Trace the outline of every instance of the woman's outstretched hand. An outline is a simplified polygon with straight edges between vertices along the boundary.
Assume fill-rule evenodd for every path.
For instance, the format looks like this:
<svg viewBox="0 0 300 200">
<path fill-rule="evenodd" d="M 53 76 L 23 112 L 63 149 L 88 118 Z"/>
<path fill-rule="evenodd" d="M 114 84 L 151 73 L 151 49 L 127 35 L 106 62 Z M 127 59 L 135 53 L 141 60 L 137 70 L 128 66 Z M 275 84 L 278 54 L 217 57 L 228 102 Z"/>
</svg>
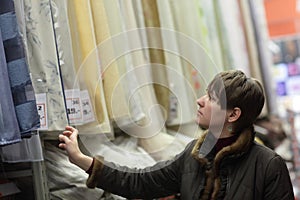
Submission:
<svg viewBox="0 0 300 200">
<path fill-rule="evenodd" d="M 83 154 L 79 148 L 78 143 L 78 139 L 77 141 L 78 135 L 78 130 L 75 128 L 71 126 L 66 126 L 65 131 L 63 131 L 63 133 L 59 135 L 59 140 L 60 142 L 59 147 L 62 149 L 66 150 L 67 153 L 69 158 L 70 162 L 78 166 L 84 170 L 87 171 L 91 165 L 93 160 L 94 159 L 90 157 Z"/>
</svg>

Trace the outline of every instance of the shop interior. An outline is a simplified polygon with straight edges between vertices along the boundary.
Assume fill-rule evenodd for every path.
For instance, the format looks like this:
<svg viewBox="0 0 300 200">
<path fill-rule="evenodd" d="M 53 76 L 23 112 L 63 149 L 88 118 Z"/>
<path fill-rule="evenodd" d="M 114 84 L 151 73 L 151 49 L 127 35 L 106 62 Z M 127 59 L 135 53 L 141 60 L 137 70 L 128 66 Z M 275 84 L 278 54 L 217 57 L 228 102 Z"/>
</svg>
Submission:
<svg viewBox="0 0 300 200">
<path fill-rule="evenodd" d="M 126 0 L 0 0 L 0 34 L 2 41 L 0 45 L 1 70 L 0 79 L 1 95 L 5 96 L 0 102 L 0 154 L 1 162 L 0 185 L 0 199 L 29 200 L 75 200 L 79 199 L 102 200 L 117 200 L 125 198 L 100 189 L 90 189 L 86 187 L 87 173 L 69 162 L 66 152 L 58 147 L 58 135 L 64 130 L 66 125 L 72 125 L 79 130 L 79 145 L 82 151 L 91 156 L 102 155 L 108 161 L 127 166 L 141 168 L 153 165 L 157 162 L 170 159 L 182 151 L 189 142 L 200 136 L 204 132 L 195 123 L 197 107 L 196 101 L 199 96 L 205 94 L 207 85 L 214 75 L 222 70 L 239 69 L 262 82 L 265 90 L 266 102 L 262 112 L 255 123 L 257 141 L 275 151 L 286 161 L 291 177 L 296 199 L 300 199 L 300 128 L 300 0 L 217 0 L 213 1 L 201 0 Z M 13 47 L 6 46 L 12 41 L 16 42 Z M 164 199 L 177 199 L 175 195 Z"/>
</svg>

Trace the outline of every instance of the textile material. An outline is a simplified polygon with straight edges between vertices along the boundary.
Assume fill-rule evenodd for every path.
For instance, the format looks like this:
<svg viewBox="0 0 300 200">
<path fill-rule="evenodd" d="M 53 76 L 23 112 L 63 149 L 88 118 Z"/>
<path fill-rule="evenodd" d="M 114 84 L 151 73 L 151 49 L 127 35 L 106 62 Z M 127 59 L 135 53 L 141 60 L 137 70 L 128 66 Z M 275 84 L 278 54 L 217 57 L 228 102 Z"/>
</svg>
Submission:
<svg viewBox="0 0 300 200">
<path fill-rule="evenodd" d="M 75 62 L 75 66 L 77 74 L 79 77 L 81 89 L 85 89 L 88 90 L 94 110 L 96 114 L 97 121 L 84 125 L 78 127 L 82 133 L 97 133 L 104 132 L 108 133 L 112 132 L 109 121 L 107 110 L 105 105 L 104 90 L 103 92 L 102 74 L 97 46 L 96 45 L 96 41 L 94 28 L 90 4 L 90 0 L 68 0 L 68 16 L 69 18 L 72 41 L 74 56 L 77 60 Z M 87 88 L 82 88 L 83 85 Z"/>
<path fill-rule="evenodd" d="M 50 4 L 49 0 L 38 1 L 24 0 L 24 12 L 25 16 L 26 33 L 23 33 L 26 40 L 27 46 L 26 53 L 32 78 L 33 86 L 37 94 L 46 94 L 47 119 L 48 125 L 47 130 L 51 131 L 54 130 L 63 130 L 68 123 L 64 98 L 63 94 L 61 78 L 60 76 L 58 60 L 53 28 L 53 24 L 51 14 Z"/>
<path fill-rule="evenodd" d="M 198 6 L 200 7 L 201 13 L 203 13 L 202 17 L 204 20 L 207 27 L 207 31 L 209 39 L 210 47 L 210 54 L 212 57 L 212 62 L 213 62 L 221 69 L 223 69 L 224 63 L 223 65 L 223 60 L 221 52 L 220 39 L 218 34 L 218 30 L 213 1 L 211 1 L 199 0 Z"/>
<path fill-rule="evenodd" d="M 247 50 L 244 30 L 241 21 L 240 23 L 241 15 L 237 1 L 229 0 L 226 4 L 222 1 L 218 1 L 214 2 L 216 10 L 218 17 L 217 17 L 220 34 L 220 40 L 222 43 L 222 51 L 224 60 L 225 68 L 228 69 L 240 69 L 244 71 L 248 75 L 250 75 L 248 54 Z M 231 31 L 233 27 L 236 31 Z"/>
<path fill-rule="evenodd" d="M 123 52 L 129 52 L 126 56 L 126 76 L 131 96 L 131 111 L 136 114 L 140 113 L 141 119 L 135 124 L 123 128 L 123 130 L 133 136 L 141 138 L 148 138 L 164 129 L 164 120 L 162 116 L 161 108 L 156 105 L 158 105 L 153 86 L 153 82 L 151 74 L 151 68 L 150 61 L 147 49 L 147 42 L 143 41 L 143 32 L 145 27 L 143 26 L 144 20 L 141 3 L 140 1 L 133 2 L 131 1 L 119 1 L 120 10 L 115 13 L 121 13 L 121 21 L 124 39 L 120 40 L 117 50 L 120 52 L 116 55 L 120 55 Z M 135 17 L 134 13 L 140 13 L 139 19 Z M 132 6 L 140 6 L 136 9 Z M 138 25 L 138 19 L 141 23 Z"/>
<path fill-rule="evenodd" d="M 1 96 L 0 101 L 0 145 L 5 145 L 14 143 L 19 142 L 21 141 L 21 137 L 17 119 L 14 106 L 11 90 L 9 80 L 6 62 L 5 54 L 3 45 L 2 41 L 1 30 L 0 32 L 0 87 L 0 92 Z"/>
<path fill-rule="evenodd" d="M 248 2 L 246 1 L 238 1 L 242 19 L 244 27 L 245 35 L 246 40 L 250 66 L 251 66 L 249 69 L 251 77 L 257 78 L 257 79 L 261 81 L 262 80 L 261 75 L 258 57 L 257 46 L 255 38 L 255 34 L 252 20 L 251 19 L 250 7 Z"/>
<path fill-rule="evenodd" d="M 120 82 L 119 83 L 120 75 L 119 70 L 117 64 L 113 45 L 108 23 L 107 14 L 104 5 L 104 1 L 95 0 L 91 0 L 91 6 L 93 17 L 94 26 L 96 41 L 99 52 L 101 63 L 103 82 L 104 92 L 106 103 L 106 105 L 110 119 L 115 120 L 122 118 L 128 118 L 130 114 L 126 102 L 124 91 Z"/>
<path fill-rule="evenodd" d="M 152 68 L 153 83 L 156 95 L 158 102 L 163 108 L 163 116 L 166 120 L 169 112 L 169 94 L 167 73 L 165 67 L 165 60 L 164 53 L 162 45 L 162 39 L 161 35 L 159 31 L 154 31 L 147 34 L 147 37 L 150 49 L 149 48 L 150 60 L 151 64 L 158 64 L 162 65 L 161 68 Z M 145 24 L 146 27 L 153 27 L 160 28 L 160 23 L 158 13 L 156 0 L 142 0 L 142 4 L 144 16 Z"/>
<path fill-rule="evenodd" d="M 265 91 L 267 97 L 267 109 L 262 110 L 265 113 L 276 113 L 278 108 L 276 100 L 276 94 L 273 89 L 272 83 L 274 83 L 272 76 L 272 57 L 271 53 L 268 49 L 269 41 L 268 34 L 268 30 L 265 19 L 265 14 L 264 5 L 263 1 L 259 0 L 248 2 L 250 7 L 251 16 L 252 20 L 258 48 L 259 62 L 261 67 L 262 73 L 262 79 L 268 81 L 263 81 L 264 85 Z"/>
<path fill-rule="evenodd" d="M 192 86 L 197 97 L 203 95 L 205 91 L 207 85 L 217 72 L 218 72 L 222 69 L 216 66 L 209 56 L 209 49 L 207 48 L 209 41 L 208 36 L 204 34 L 202 29 L 207 30 L 207 28 L 202 20 L 199 15 L 198 5 L 193 1 L 182 1 L 178 2 L 170 1 L 170 4 L 176 30 L 180 32 L 178 40 L 179 49 L 181 54 L 185 59 L 183 61 L 183 69 L 185 73 L 187 80 L 190 80 Z M 188 20 L 190 23 L 186 23 L 184 19 Z M 195 24 L 199 24 L 199 26 L 195 26 Z"/>
<path fill-rule="evenodd" d="M 173 125 L 177 125 L 190 122 L 194 122 L 195 116 L 196 105 L 193 96 L 193 91 L 190 86 L 190 82 L 185 78 L 184 71 L 182 68 L 182 66 L 178 44 L 177 37 L 178 32 L 176 32 L 169 2 L 168 0 L 166 1 L 157 1 L 158 8 L 162 35 L 163 43 L 165 51 L 164 52 L 166 62 L 167 72 L 169 82 L 170 94 L 170 100 L 169 98 L 170 106 L 169 113 L 167 123 L 168 126 Z"/>
<path fill-rule="evenodd" d="M 28 138 L 23 138 L 21 142 L 19 143 L 13 144 L 6 146 L 5 146 L 0 149 L 1 153 L 1 157 L 3 162 L 11 163 L 26 162 L 36 162 L 43 161 L 44 159 L 43 152 L 41 144 L 41 142 L 39 134 L 35 134 Z"/>
<path fill-rule="evenodd" d="M 119 84 L 124 90 L 126 97 L 127 105 L 130 112 L 130 118 L 126 119 L 126 118 L 116 120 L 118 126 L 122 129 L 122 127 L 131 125 L 135 123 L 139 124 L 145 119 L 145 115 L 142 106 L 142 100 L 141 91 L 143 88 L 139 87 L 139 84 L 137 80 L 137 76 L 134 72 L 135 65 L 132 60 L 132 56 L 137 50 L 132 51 L 130 44 L 132 40 L 129 35 L 128 29 L 126 29 L 126 20 L 129 15 L 123 15 L 121 7 L 122 2 L 116 1 L 104 0 L 105 9 L 110 12 L 106 12 L 107 16 L 108 23 L 110 30 L 112 36 L 113 36 L 112 40 L 114 47 L 115 58 L 110 61 L 117 58 L 118 69 L 121 76 L 119 80 Z M 138 40 L 139 38 L 137 37 L 133 40 Z M 116 104 L 117 102 L 113 103 Z"/>
<path fill-rule="evenodd" d="M 67 10 L 67 0 L 50 0 L 51 4 L 51 10 L 55 35 L 55 39 L 57 50 L 59 62 L 59 67 L 63 84 L 63 90 L 70 89 L 79 89 L 78 81 L 77 79 L 74 61 L 71 40 L 71 35 L 69 25 Z"/>
<path fill-rule="evenodd" d="M 258 46 L 256 42 L 254 27 L 251 17 L 250 6 L 248 1 L 242 0 L 244 1 L 238 1 L 241 13 L 244 26 L 247 48 L 249 59 L 249 66 L 250 76 L 255 78 L 261 81 L 262 84 L 264 85 L 260 68 L 259 57 L 257 50 Z M 261 114 L 266 116 L 267 112 L 267 107 L 268 103 L 265 103 Z"/>
<path fill-rule="evenodd" d="M 20 130 L 22 136 L 31 135 L 31 131 L 38 129 L 40 125 L 39 116 L 37 111 L 37 107 L 34 94 L 34 91 L 29 73 L 29 70 L 25 58 L 24 48 L 23 45 L 17 22 L 13 0 L 5 0 L 1 1 L 0 8 L 0 26 L 2 35 L 2 39 L 5 51 L 5 55 L 7 64 L 8 72 L 15 110 Z"/>
</svg>

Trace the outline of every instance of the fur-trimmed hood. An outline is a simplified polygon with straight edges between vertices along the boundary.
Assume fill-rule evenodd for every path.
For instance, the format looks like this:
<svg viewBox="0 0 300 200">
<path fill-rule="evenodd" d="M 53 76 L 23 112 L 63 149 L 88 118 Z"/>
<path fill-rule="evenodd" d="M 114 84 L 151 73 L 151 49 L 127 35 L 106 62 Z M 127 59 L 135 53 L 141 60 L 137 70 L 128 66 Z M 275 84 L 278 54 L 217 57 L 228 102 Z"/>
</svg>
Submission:
<svg viewBox="0 0 300 200">
<path fill-rule="evenodd" d="M 216 139 L 212 134 L 207 131 L 198 139 L 192 151 L 192 156 L 201 163 L 200 164 L 206 168 L 205 174 L 206 176 L 206 181 L 204 191 L 201 196 L 200 200 L 213 199 L 217 199 L 218 193 L 221 187 L 221 183 L 219 171 L 221 162 L 224 158 L 233 157 L 238 157 L 246 153 L 250 148 L 253 143 L 254 137 L 254 132 L 253 127 L 245 130 L 240 133 L 237 139 L 234 143 L 230 145 L 225 147 L 218 152 L 212 162 L 209 162 L 208 156 L 216 143 Z"/>
</svg>

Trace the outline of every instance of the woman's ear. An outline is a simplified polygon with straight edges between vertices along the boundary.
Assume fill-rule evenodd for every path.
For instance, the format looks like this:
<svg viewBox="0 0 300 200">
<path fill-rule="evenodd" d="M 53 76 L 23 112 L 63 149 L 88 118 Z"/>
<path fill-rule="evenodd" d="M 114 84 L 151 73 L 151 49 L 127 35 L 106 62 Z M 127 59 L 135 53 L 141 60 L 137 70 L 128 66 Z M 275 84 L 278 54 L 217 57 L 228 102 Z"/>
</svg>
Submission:
<svg viewBox="0 0 300 200">
<path fill-rule="evenodd" d="M 228 122 L 232 122 L 231 123 L 236 121 L 240 118 L 241 114 L 241 109 L 237 107 L 236 107 L 231 110 L 227 111 L 228 115 Z"/>
</svg>

